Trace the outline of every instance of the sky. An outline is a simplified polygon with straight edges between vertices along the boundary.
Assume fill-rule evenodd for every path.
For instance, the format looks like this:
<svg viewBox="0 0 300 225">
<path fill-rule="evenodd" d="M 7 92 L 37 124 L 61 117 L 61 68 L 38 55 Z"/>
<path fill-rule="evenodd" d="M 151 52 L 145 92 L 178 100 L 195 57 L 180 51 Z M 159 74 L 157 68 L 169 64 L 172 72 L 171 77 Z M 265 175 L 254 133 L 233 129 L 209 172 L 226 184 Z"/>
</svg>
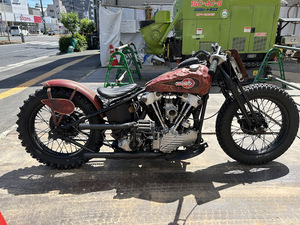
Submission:
<svg viewBox="0 0 300 225">
<path fill-rule="evenodd" d="M 27 4 L 28 3 L 30 7 L 34 7 L 36 3 L 39 3 L 40 5 L 40 0 L 27 0 Z M 48 4 L 53 4 L 53 0 L 42 0 L 43 7 L 47 7 Z"/>
</svg>

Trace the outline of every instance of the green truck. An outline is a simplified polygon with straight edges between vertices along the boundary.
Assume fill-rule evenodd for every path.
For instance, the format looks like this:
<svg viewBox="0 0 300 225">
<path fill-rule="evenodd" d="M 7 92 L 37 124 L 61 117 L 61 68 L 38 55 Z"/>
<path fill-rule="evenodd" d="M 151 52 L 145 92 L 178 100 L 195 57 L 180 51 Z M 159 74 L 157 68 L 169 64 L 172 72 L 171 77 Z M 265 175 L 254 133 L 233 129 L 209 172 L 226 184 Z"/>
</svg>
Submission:
<svg viewBox="0 0 300 225">
<path fill-rule="evenodd" d="M 179 59 L 184 59 L 194 54 L 201 49 L 211 52 L 211 43 L 219 43 L 223 49 L 237 49 L 241 55 L 244 62 L 261 61 L 266 53 L 275 43 L 280 7 L 280 0 L 219 0 L 211 1 L 207 0 L 203 1 L 187 0 L 176 0 L 174 7 L 174 17 L 172 23 L 170 20 L 170 11 L 158 11 L 152 20 L 145 21 L 141 21 L 140 26 L 141 33 L 147 45 L 147 54 L 151 54 L 162 55 L 170 61 L 175 61 Z M 173 30 L 174 34 L 171 38 L 167 35 Z"/>
</svg>

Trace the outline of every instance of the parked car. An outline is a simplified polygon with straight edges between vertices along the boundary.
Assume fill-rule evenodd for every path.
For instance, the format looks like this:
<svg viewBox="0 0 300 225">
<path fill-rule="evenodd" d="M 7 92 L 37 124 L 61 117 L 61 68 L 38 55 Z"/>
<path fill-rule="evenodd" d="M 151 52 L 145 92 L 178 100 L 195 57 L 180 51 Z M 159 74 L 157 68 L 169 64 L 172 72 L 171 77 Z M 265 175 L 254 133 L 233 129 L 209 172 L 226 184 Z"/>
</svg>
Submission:
<svg viewBox="0 0 300 225">
<path fill-rule="evenodd" d="M 23 35 L 29 35 L 29 34 L 28 30 L 24 29 L 23 29 L 19 26 L 12 26 L 10 27 L 11 35 L 14 36 L 20 36 L 22 32 Z"/>
<path fill-rule="evenodd" d="M 53 30 L 49 30 L 48 33 L 48 35 L 55 35 L 55 31 Z"/>
</svg>

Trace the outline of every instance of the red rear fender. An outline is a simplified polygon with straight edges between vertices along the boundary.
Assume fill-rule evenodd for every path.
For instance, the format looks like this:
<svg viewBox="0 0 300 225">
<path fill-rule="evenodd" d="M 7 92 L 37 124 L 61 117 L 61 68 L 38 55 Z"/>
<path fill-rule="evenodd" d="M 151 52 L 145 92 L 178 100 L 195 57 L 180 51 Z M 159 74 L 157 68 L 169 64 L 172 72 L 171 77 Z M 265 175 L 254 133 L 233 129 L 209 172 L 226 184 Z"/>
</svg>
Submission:
<svg viewBox="0 0 300 225">
<path fill-rule="evenodd" d="M 69 80 L 61 79 L 54 79 L 56 80 L 51 80 L 43 82 L 42 85 L 47 88 L 48 87 L 63 87 L 68 88 L 73 90 L 78 89 L 76 90 L 90 100 L 97 110 L 101 110 L 103 108 L 103 104 L 99 97 L 87 87 L 77 82 Z"/>
</svg>

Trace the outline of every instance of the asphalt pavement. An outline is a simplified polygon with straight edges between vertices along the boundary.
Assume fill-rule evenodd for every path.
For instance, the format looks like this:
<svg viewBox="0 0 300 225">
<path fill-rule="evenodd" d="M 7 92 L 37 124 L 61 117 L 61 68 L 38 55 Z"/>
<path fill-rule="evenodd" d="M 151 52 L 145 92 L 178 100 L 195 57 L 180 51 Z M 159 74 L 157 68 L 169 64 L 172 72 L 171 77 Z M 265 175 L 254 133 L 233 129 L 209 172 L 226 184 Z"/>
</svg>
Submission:
<svg viewBox="0 0 300 225">
<path fill-rule="evenodd" d="M 24 36 L 25 41 L 24 43 L 20 42 L 20 36 L 11 37 L 11 41 L 17 44 L 11 44 L 1 45 L 0 41 L 0 71 L 2 71 L 9 66 L 26 61 L 31 60 L 35 60 L 38 58 L 44 57 L 51 55 L 55 55 L 59 53 L 59 45 L 58 43 L 59 37 L 55 36 Z"/>
<path fill-rule="evenodd" d="M 28 98 L 29 94 L 34 93 L 36 89 L 40 89 L 41 87 L 40 83 L 46 80 L 59 78 L 70 79 L 74 81 L 79 81 L 84 77 L 95 72 L 100 65 L 99 57 L 99 50 L 92 50 L 90 51 L 80 52 L 72 54 L 56 55 L 48 56 L 42 59 L 28 62 L 29 61 L 22 62 L 22 65 L 18 64 L 15 66 L 7 68 L 7 70 L 0 70 L 0 133 L 4 132 L 9 129 L 14 125 L 17 117 L 16 116 L 23 101 Z"/>
<path fill-rule="evenodd" d="M 0 210 L 8 225 L 39 224 L 135 224 L 213 224 L 300 224 L 300 148 L 299 131 L 298 137 L 288 151 L 279 158 L 272 162 L 261 166 L 248 166 L 242 165 L 229 158 L 218 145 L 214 132 L 215 116 L 204 123 L 204 138 L 209 146 L 203 154 L 191 159 L 176 163 L 157 160 L 92 160 L 81 168 L 72 170 L 57 170 L 51 169 L 37 162 L 28 155 L 18 140 L 15 128 L 3 132 L 0 137 Z M 78 64 L 66 68 L 61 76 L 71 77 L 95 91 L 97 87 L 103 86 L 107 68 L 92 69 Z M 134 74 L 134 80 L 142 84 L 159 74 L 170 69 L 163 66 L 144 66 L 141 72 L 143 80 L 139 80 Z M 218 111 L 224 99 L 215 87 L 208 102 L 207 116 L 212 115 Z M 287 80 L 299 83 L 299 72 L 286 72 Z M 300 96 L 299 91 L 287 89 L 296 102 L 300 105 Z M 299 64 L 291 64 L 285 66 L 296 67 L 295 71 L 299 71 Z M 33 91 L 31 88 L 25 91 Z M 20 101 L 15 104 L 20 105 Z"/>
</svg>

